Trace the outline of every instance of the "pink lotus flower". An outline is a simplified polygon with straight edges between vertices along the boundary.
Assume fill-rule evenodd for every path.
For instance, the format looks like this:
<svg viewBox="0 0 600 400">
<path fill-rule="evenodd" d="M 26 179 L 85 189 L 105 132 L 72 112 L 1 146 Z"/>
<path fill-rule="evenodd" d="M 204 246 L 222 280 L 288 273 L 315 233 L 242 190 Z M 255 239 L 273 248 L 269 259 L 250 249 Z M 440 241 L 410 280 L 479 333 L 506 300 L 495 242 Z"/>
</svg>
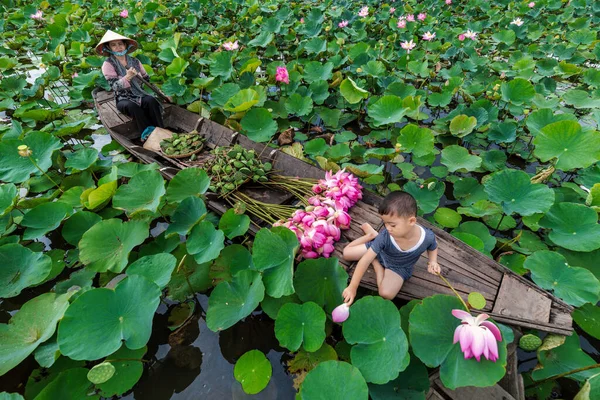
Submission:
<svg viewBox="0 0 600 400">
<path fill-rule="evenodd" d="M 332 311 L 332 318 L 333 322 L 339 323 L 343 323 L 349 316 L 349 307 L 345 302 L 337 307 Z"/>
<path fill-rule="evenodd" d="M 466 30 L 468 31 L 464 33 L 464 37 L 472 40 L 476 40 L 477 36 L 478 33 L 472 31 L 470 30 Z"/>
<path fill-rule="evenodd" d="M 426 13 L 419 13 L 417 17 L 417 18 L 419 21 L 423 21 L 425 20 L 427 16 Z"/>
<path fill-rule="evenodd" d="M 410 14 L 406 16 L 407 21 L 412 22 L 416 21 L 415 20 L 414 14 Z"/>
<path fill-rule="evenodd" d="M 281 67 L 277 67 L 275 79 L 279 82 L 283 82 L 287 84 L 289 84 L 289 76 L 287 68 L 284 66 L 279 66 Z"/>
<path fill-rule="evenodd" d="M 535 6 L 535 2 L 530 2 L 529 4 L 528 2 L 528 7 L 530 8 L 534 8 Z"/>
<path fill-rule="evenodd" d="M 491 322 L 485 320 L 490 317 L 486 314 L 479 314 L 476 318 L 466 311 L 455 309 L 451 311 L 454 317 L 461 319 L 461 324 L 455 329 L 453 344 L 460 342 L 461 350 L 464 354 L 464 358 L 467 359 L 474 357 L 479 361 L 482 354 L 487 359 L 494 362 L 498 359 L 498 349 L 497 342 L 503 341 L 499 328 Z"/>
<path fill-rule="evenodd" d="M 303 17 L 301 18 L 300 19 L 300 23 L 303 24 L 304 24 L 305 21 Z"/>
<path fill-rule="evenodd" d="M 41 10 L 37 10 L 35 14 L 31 14 L 30 17 L 31 18 L 35 20 L 40 21 L 43 19 L 43 12 Z"/>
<path fill-rule="evenodd" d="M 401 42 L 401 47 L 407 51 L 407 53 L 411 53 L 409 52 L 417 45 L 413 42 L 412 38 L 410 41 L 406 41 L 402 43 Z"/>
<path fill-rule="evenodd" d="M 343 28 L 344 28 L 348 26 L 348 21 L 346 20 L 344 20 L 339 23 L 338 22 L 338 27 Z"/>
<path fill-rule="evenodd" d="M 72 74 L 72 78 L 74 78 L 78 77 L 78 73 L 76 72 Z"/>
<path fill-rule="evenodd" d="M 392 7 L 389 9 L 390 14 L 393 14 L 396 10 L 396 8 Z"/>
<path fill-rule="evenodd" d="M 231 41 L 223 43 L 223 48 L 224 48 L 229 51 L 235 50 L 239 48 L 239 45 L 237 39 L 235 42 L 231 42 Z"/>
<path fill-rule="evenodd" d="M 459 34 L 458 37 L 459 41 L 464 41 L 465 39 L 465 35 L 463 34 Z"/>
<path fill-rule="evenodd" d="M 369 15 L 369 11 L 367 6 L 363 6 L 365 7 L 362 7 L 358 14 L 361 17 L 367 17 Z"/>
<path fill-rule="evenodd" d="M 123 18 L 127 18 L 128 16 L 128 11 L 129 10 L 125 9 L 121 11 L 119 15 Z"/>
<path fill-rule="evenodd" d="M 430 33 L 432 32 L 427 31 L 422 37 L 423 40 L 430 41 L 434 39 L 436 35 L 435 33 Z"/>
<path fill-rule="evenodd" d="M 398 21 L 397 26 L 398 28 L 402 28 L 402 29 L 406 27 L 406 21 L 404 17 L 401 17 Z"/>
<path fill-rule="evenodd" d="M 350 216 L 346 211 L 340 210 L 336 210 L 331 218 L 331 219 L 335 224 L 335 225 L 341 229 L 348 229 L 350 225 L 351 221 L 351 217 Z"/>
<path fill-rule="evenodd" d="M 447 0 L 444 2 L 448 5 L 451 5 L 452 4 L 452 0 Z"/>
</svg>

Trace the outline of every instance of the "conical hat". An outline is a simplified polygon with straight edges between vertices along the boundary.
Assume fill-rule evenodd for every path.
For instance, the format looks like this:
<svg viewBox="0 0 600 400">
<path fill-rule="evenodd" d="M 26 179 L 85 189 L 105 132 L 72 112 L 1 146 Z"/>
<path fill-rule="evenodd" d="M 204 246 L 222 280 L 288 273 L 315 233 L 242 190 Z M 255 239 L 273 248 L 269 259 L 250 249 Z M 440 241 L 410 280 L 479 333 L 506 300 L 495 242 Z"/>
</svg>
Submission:
<svg viewBox="0 0 600 400">
<path fill-rule="evenodd" d="M 97 54 L 107 56 L 110 54 L 105 51 L 104 45 L 112 41 L 117 40 L 121 40 L 131 46 L 128 51 L 128 54 L 136 50 L 140 46 L 136 41 L 121 35 L 117 33 L 110 30 L 108 30 L 104 35 L 99 43 L 96 47 L 95 50 Z"/>
</svg>

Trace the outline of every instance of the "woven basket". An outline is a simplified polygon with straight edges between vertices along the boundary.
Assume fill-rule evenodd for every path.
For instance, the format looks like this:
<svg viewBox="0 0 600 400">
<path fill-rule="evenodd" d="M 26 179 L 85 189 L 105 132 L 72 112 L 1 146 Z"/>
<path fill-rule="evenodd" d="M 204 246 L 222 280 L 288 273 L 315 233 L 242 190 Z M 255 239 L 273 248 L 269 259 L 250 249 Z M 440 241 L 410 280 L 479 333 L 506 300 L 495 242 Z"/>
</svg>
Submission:
<svg viewBox="0 0 600 400">
<path fill-rule="evenodd" d="M 163 152 L 161 147 L 161 152 L 165 157 L 170 158 L 176 159 L 187 158 L 193 155 L 194 154 L 198 153 L 204 149 L 204 143 L 202 143 L 202 145 L 197 149 L 193 151 L 188 153 L 182 154 L 169 155 Z"/>
</svg>

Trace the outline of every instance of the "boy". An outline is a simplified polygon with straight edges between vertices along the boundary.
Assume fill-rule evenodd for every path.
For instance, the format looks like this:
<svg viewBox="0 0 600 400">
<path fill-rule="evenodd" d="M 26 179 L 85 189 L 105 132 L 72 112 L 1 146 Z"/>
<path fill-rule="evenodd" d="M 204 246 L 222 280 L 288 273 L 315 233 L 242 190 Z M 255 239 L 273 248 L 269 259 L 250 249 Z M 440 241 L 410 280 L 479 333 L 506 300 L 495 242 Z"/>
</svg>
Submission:
<svg viewBox="0 0 600 400">
<path fill-rule="evenodd" d="M 428 271 L 433 274 L 440 273 L 441 269 L 437 261 L 437 244 L 434 234 L 431 230 L 416 224 L 417 206 L 415 199 L 409 194 L 405 192 L 395 191 L 386 196 L 380 206 L 379 211 L 385 227 L 378 233 L 367 222 L 361 226 L 365 235 L 348 244 L 344 249 L 343 254 L 344 260 L 353 261 L 359 260 L 349 285 L 342 293 L 345 302 L 349 307 L 355 299 L 357 289 L 364 274 L 371 263 L 375 270 L 379 295 L 386 299 L 394 299 L 399 292 L 403 284 L 412 274 L 413 268 L 422 253 L 427 249 L 428 255 Z"/>
</svg>

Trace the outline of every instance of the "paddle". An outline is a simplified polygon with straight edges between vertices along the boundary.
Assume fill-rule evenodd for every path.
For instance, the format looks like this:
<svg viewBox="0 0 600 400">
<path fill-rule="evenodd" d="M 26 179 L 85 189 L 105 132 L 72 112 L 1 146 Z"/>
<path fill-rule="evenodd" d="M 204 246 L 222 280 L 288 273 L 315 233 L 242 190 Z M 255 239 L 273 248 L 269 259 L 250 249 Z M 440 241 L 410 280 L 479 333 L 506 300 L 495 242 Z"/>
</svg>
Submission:
<svg viewBox="0 0 600 400">
<path fill-rule="evenodd" d="M 142 83 L 149 87 L 152 90 L 164 101 L 168 103 L 173 103 L 169 98 L 162 93 L 158 87 L 144 79 L 144 78 L 138 75 L 135 75 L 134 79 L 135 78 L 139 79 Z"/>
</svg>

